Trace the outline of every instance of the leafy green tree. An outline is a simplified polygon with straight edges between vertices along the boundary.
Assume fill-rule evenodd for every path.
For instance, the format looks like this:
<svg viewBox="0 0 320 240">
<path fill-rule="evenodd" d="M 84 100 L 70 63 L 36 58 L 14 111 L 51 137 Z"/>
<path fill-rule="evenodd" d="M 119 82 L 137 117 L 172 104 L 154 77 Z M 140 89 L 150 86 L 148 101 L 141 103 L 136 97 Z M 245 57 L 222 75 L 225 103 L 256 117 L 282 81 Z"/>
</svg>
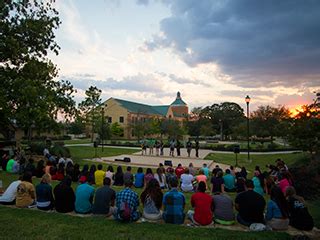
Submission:
<svg viewBox="0 0 320 240">
<path fill-rule="evenodd" d="M 93 132 L 94 132 L 98 133 L 100 140 L 105 140 L 110 139 L 111 135 L 111 132 L 109 123 L 106 121 L 106 117 L 102 115 L 100 110 L 100 115 L 97 115 L 97 118 L 94 118 L 93 128 Z"/>
<path fill-rule="evenodd" d="M 9 0 L 0 2 L 0 80 L 1 84 L 0 93 L 0 128 L 1 132 L 5 133 L 9 126 L 18 126 L 25 130 L 28 134 L 29 139 L 31 138 L 33 129 L 37 129 L 37 131 L 48 130 L 55 124 L 58 113 L 70 115 L 74 114 L 74 107 L 75 103 L 72 96 L 74 92 L 73 86 L 67 81 L 60 81 L 56 79 L 58 72 L 56 67 L 47 57 L 48 52 L 52 51 L 56 54 L 58 54 L 59 47 L 55 41 L 54 30 L 58 28 L 60 24 L 58 13 L 52 6 L 52 1 L 46 2 L 38 0 L 30 0 L 18 1 Z"/>
<path fill-rule="evenodd" d="M 85 122 L 91 129 L 91 141 L 93 142 L 94 133 L 96 128 L 95 123 L 100 121 L 101 123 L 101 108 L 99 108 L 101 105 L 101 100 L 100 96 L 102 91 L 96 87 L 94 86 L 90 86 L 88 90 L 85 91 L 85 95 L 86 95 L 85 99 L 79 104 L 79 108 L 85 120 Z"/>
<path fill-rule="evenodd" d="M 112 123 L 110 127 L 111 135 L 114 137 L 123 137 L 124 133 L 124 130 L 118 122 L 114 122 L 116 123 Z"/>
<path fill-rule="evenodd" d="M 67 129 L 68 133 L 73 134 L 81 134 L 85 133 L 85 123 L 83 118 L 79 115 L 77 115 L 75 119 L 71 122 L 67 124 Z"/>
</svg>

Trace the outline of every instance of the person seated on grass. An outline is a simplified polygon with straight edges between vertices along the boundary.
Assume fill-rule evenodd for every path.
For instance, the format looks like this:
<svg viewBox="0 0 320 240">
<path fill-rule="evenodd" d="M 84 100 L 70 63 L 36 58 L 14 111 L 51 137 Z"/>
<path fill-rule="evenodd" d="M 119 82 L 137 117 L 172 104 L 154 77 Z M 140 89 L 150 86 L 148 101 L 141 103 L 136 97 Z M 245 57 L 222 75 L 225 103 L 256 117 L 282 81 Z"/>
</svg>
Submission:
<svg viewBox="0 0 320 240">
<path fill-rule="evenodd" d="M 237 221 L 241 224 L 246 226 L 250 226 L 253 223 L 264 223 L 264 214 L 263 216 L 265 206 L 266 204 L 265 200 L 260 194 L 253 191 L 254 185 L 252 180 L 247 180 L 246 183 L 246 187 L 247 191 L 238 194 L 235 200 L 235 207 L 238 212 L 237 219 Z"/>
<path fill-rule="evenodd" d="M 27 172 L 23 175 L 21 183 L 18 185 L 17 190 L 16 202 L 16 206 L 22 208 L 28 207 L 35 204 L 36 195 L 34 186 L 32 183 L 32 174 L 29 172 Z"/>
<path fill-rule="evenodd" d="M 279 180 L 279 186 L 281 189 L 284 195 L 285 193 L 286 195 L 286 188 L 293 185 L 293 181 L 291 175 L 288 171 L 281 171 L 281 178 Z"/>
<path fill-rule="evenodd" d="M 146 186 L 150 180 L 154 178 L 154 176 L 151 168 L 147 168 L 146 173 L 144 177 L 144 185 Z"/>
<path fill-rule="evenodd" d="M 258 177 L 262 174 L 260 172 L 256 170 L 255 172 L 254 170 L 254 177 L 252 179 L 254 185 L 254 189 L 253 190 L 262 196 L 264 196 L 264 190 L 261 180 L 262 179 Z"/>
<path fill-rule="evenodd" d="M 239 171 L 238 173 L 237 171 L 236 176 L 236 185 L 235 183 L 236 191 L 237 193 L 244 192 L 245 190 L 245 182 L 246 180 Z"/>
<path fill-rule="evenodd" d="M 180 162 L 175 170 L 175 173 L 178 179 L 180 179 L 181 175 L 183 174 L 185 170 L 182 166 Z"/>
<path fill-rule="evenodd" d="M 114 208 L 116 193 L 113 189 L 110 188 L 111 183 L 111 179 L 109 178 L 104 178 L 103 181 L 103 186 L 97 189 L 95 195 L 94 202 L 92 210 L 93 214 L 98 214 L 105 215 L 108 217 L 114 214 L 115 212 L 115 208 Z"/>
<path fill-rule="evenodd" d="M 288 202 L 289 212 L 289 225 L 297 229 L 307 231 L 312 230 L 314 226 L 314 221 L 307 208 L 304 199 L 300 196 L 296 195 L 296 191 L 295 191 L 294 187 L 290 186 L 286 188 L 286 197 Z"/>
<path fill-rule="evenodd" d="M 97 169 L 95 164 L 91 164 L 88 176 L 88 182 L 92 183 L 90 184 L 95 184 L 95 175 L 94 175 Z"/>
<path fill-rule="evenodd" d="M 14 156 L 12 159 L 11 157 L 7 163 L 6 167 L 6 171 L 10 173 L 13 173 L 13 167 L 16 161 Z"/>
<path fill-rule="evenodd" d="M 79 177 L 77 181 L 78 183 L 81 177 L 84 177 L 86 178 L 86 181 L 88 181 L 89 173 L 89 165 L 87 164 L 85 164 L 82 169 L 79 175 Z M 81 178 L 83 179 L 85 178 Z"/>
<path fill-rule="evenodd" d="M 39 183 L 36 187 L 36 204 L 38 209 L 46 211 L 54 209 L 53 208 L 54 204 L 54 200 L 52 192 L 52 186 L 50 185 L 51 181 L 51 175 L 49 174 L 44 174 L 42 177 L 40 184 Z"/>
<path fill-rule="evenodd" d="M 12 182 L 5 191 L 0 197 L 0 204 L 5 205 L 15 205 L 16 202 L 17 188 L 21 182 L 22 177 L 19 177 L 19 179 L 15 181 Z"/>
<path fill-rule="evenodd" d="M 154 177 L 158 182 L 159 184 L 161 189 L 163 189 L 167 188 L 167 186 L 166 177 L 162 170 L 162 168 L 158 167 L 160 168 L 157 168 L 155 175 L 154 173 Z"/>
<path fill-rule="evenodd" d="M 58 212 L 65 213 L 74 211 L 75 201 L 75 196 L 73 188 L 71 187 L 72 179 L 71 177 L 67 175 L 54 189 L 55 207 L 56 211 Z"/>
<path fill-rule="evenodd" d="M 189 170 L 189 173 L 193 176 L 197 175 L 196 174 L 196 170 L 193 165 L 193 163 L 189 163 L 189 168 L 188 166 Z"/>
<path fill-rule="evenodd" d="M 219 224 L 226 225 L 231 225 L 235 223 L 235 216 L 233 210 L 233 201 L 229 195 L 227 193 L 215 192 L 213 196 L 213 203 L 214 217 L 214 221 Z"/>
<path fill-rule="evenodd" d="M 31 172 L 33 176 L 35 176 L 36 170 L 35 166 L 34 165 L 34 159 L 30 158 L 24 169 L 24 172 L 22 173 L 27 172 Z"/>
<path fill-rule="evenodd" d="M 179 192 L 177 188 L 178 188 L 178 179 L 174 177 L 171 181 L 171 190 L 164 194 L 163 201 L 164 209 L 163 214 L 163 218 L 166 223 L 178 224 L 182 224 L 184 223 L 185 215 L 184 211 L 185 205 L 185 198 L 183 194 L 184 193 Z"/>
<path fill-rule="evenodd" d="M 105 177 L 110 178 L 111 182 L 111 185 L 115 184 L 114 183 L 114 170 L 112 166 L 113 165 L 109 165 L 107 169 L 107 172 L 105 173 Z"/>
<path fill-rule="evenodd" d="M 53 166 L 57 167 L 55 166 L 57 166 L 54 162 L 48 161 L 47 160 L 46 165 L 44 171 L 44 173 L 50 174 L 50 168 Z M 42 179 L 43 174 L 41 177 Z"/>
<path fill-rule="evenodd" d="M 117 186 L 123 186 L 124 182 L 123 173 L 122 167 L 120 166 L 118 166 L 116 172 L 114 176 L 114 185 Z"/>
<path fill-rule="evenodd" d="M 226 169 L 226 173 L 224 177 L 223 175 L 224 185 L 224 190 L 227 192 L 234 192 L 236 191 L 235 186 L 235 176 L 232 175 L 230 169 Z"/>
<path fill-rule="evenodd" d="M 85 176 L 81 176 L 79 180 L 80 184 L 77 188 L 76 191 L 75 196 L 76 194 L 75 208 L 76 213 L 85 214 L 91 213 L 92 209 L 92 205 L 95 189 L 91 186 L 91 182 L 89 185 Z"/>
<path fill-rule="evenodd" d="M 127 181 L 132 181 L 132 182 L 134 181 L 134 177 L 131 171 L 132 171 L 132 170 L 131 166 L 127 166 L 127 170 L 124 174 L 123 176 L 123 180 L 124 182 Z"/>
<path fill-rule="evenodd" d="M 267 209 L 265 218 L 266 220 L 266 225 L 273 229 L 274 230 L 287 230 L 288 228 L 289 223 L 288 214 L 289 216 L 288 208 L 288 204 L 280 188 L 276 186 L 275 186 L 271 188 L 270 195 L 270 199 L 267 204 Z"/>
<path fill-rule="evenodd" d="M 39 162 L 38 160 L 37 166 L 35 170 L 35 174 L 34 174 L 37 178 L 41 178 L 45 172 L 45 164 L 44 160 L 40 160 Z"/>
<path fill-rule="evenodd" d="M 218 172 L 217 172 L 216 176 L 212 176 L 210 181 L 212 185 L 211 190 L 212 193 L 219 192 L 224 193 L 224 184 L 223 173 L 224 172 L 220 171 Z"/>
<path fill-rule="evenodd" d="M 181 185 L 181 190 L 185 192 L 192 192 L 193 190 L 193 184 L 194 176 L 190 174 L 189 170 L 190 169 L 186 168 L 184 173 L 181 176 L 181 181 L 180 179 Z"/>
<path fill-rule="evenodd" d="M 22 158 L 19 160 L 15 160 L 13 165 L 12 168 L 12 169 L 11 173 L 18 174 L 19 174 L 20 170 L 20 161 L 23 165 L 25 160 Z"/>
<path fill-rule="evenodd" d="M 97 187 L 103 186 L 103 182 L 105 177 L 105 172 L 101 169 L 103 169 L 103 165 L 102 164 L 98 164 L 97 169 L 94 174 L 95 179 L 95 183 Z"/>
<path fill-rule="evenodd" d="M 204 175 L 204 173 L 202 169 L 201 170 L 200 168 L 199 173 L 195 178 L 197 182 L 197 183 L 204 182 L 205 182 L 206 185 L 207 179 L 206 175 Z"/>
<path fill-rule="evenodd" d="M 66 165 L 66 170 L 65 168 L 66 175 L 70 175 L 68 176 L 72 177 L 74 171 L 74 167 L 73 163 L 69 161 Z"/>
<path fill-rule="evenodd" d="M 73 172 L 71 176 L 72 180 L 72 182 L 78 182 L 81 172 L 80 169 L 80 165 L 76 163 L 73 168 Z"/>
<path fill-rule="evenodd" d="M 63 180 L 65 176 L 65 172 L 64 163 L 60 163 L 59 165 L 58 163 L 58 168 L 55 175 L 54 174 L 53 180 L 57 180 L 59 181 Z"/>
<path fill-rule="evenodd" d="M 209 177 L 209 168 L 208 168 L 206 163 L 204 163 L 201 169 L 202 169 L 204 174 L 208 179 Z"/>
<path fill-rule="evenodd" d="M 135 177 L 134 186 L 137 188 L 142 188 L 144 185 L 144 175 L 142 167 L 139 167 L 136 174 L 135 173 L 134 179 Z"/>
<path fill-rule="evenodd" d="M 223 170 L 218 166 L 220 165 L 216 165 L 214 169 L 212 171 L 212 176 L 216 176 L 216 175 L 220 170 L 222 173 Z"/>
<path fill-rule="evenodd" d="M 136 221 L 140 218 L 141 214 L 138 210 L 139 203 L 139 199 L 138 194 L 131 189 L 133 185 L 133 182 L 129 179 L 124 182 L 125 188 L 121 191 L 116 194 L 116 210 L 114 216 L 115 219 L 122 222 L 129 222 Z"/>
<path fill-rule="evenodd" d="M 198 184 L 197 192 L 192 195 L 191 200 L 191 205 L 194 209 L 194 212 L 193 210 L 189 210 L 187 214 L 188 218 L 196 225 L 208 225 L 212 223 L 213 215 L 212 209 L 213 207 L 213 202 L 212 198 L 209 194 L 205 193 L 206 189 L 206 185 L 203 181 Z"/>
<path fill-rule="evenodd" d="M 143 206 L 143 217 L 150 220 L 160 220 L 162 217 L 161 207 L 162 205 L 163 194 L 160 187 L 159 182 L 155 179 L 151 179 L 148 183 L 145 189 L 141 194 L 140 198 Z"/>
</svg>

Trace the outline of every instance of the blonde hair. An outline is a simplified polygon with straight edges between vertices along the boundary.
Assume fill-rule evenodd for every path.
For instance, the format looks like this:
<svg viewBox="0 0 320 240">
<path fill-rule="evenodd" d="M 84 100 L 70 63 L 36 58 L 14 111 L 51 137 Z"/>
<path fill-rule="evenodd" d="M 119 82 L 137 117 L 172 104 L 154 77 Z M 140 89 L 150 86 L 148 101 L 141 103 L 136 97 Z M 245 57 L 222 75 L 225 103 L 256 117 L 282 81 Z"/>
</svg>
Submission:
<svg viewBox="0 0 320 240">
<path fill-rule="evenodd" d="M 51 175 L 47 173 L 43 175 L 41 179 L 42 184 L 43 183 L 47 183 L 47 184 L 51 183 L 51 179 L 52 181 L 51 176 Z"/>
</svg>

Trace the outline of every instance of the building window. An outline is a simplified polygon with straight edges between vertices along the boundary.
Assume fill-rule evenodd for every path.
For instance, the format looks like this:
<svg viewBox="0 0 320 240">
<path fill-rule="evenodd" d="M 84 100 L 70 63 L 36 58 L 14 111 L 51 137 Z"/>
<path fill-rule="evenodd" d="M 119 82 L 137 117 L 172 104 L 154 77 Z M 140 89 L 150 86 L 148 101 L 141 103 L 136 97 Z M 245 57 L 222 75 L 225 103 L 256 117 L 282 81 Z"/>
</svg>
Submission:
<svg viewBox="0 0 320 240">
<path fill-rule="evenodd" d="M 122 116 L 119 117 L 119 122 L 122 123 L 124 123 L 124 117 Z"/>
<path fill-rule="evenodd" d="M 108 123 L 112 123 L 112 117 L 108 117 Z"/>
</svg>

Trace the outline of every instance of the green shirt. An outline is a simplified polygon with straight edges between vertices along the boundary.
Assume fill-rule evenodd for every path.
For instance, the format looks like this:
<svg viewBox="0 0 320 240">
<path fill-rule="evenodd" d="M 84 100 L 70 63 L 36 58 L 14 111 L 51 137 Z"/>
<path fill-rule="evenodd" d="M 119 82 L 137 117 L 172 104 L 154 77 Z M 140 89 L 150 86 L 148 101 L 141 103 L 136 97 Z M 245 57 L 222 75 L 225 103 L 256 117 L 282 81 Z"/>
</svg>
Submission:
<svg viewBox="0 0 320 240">
<path fill-rule="evenodd" d="M 15 162 L 15 160 L 13 159 L 11 159 L 7 162 L 6 171 L 12 173 L 13 166 Z"/>
</svg>

